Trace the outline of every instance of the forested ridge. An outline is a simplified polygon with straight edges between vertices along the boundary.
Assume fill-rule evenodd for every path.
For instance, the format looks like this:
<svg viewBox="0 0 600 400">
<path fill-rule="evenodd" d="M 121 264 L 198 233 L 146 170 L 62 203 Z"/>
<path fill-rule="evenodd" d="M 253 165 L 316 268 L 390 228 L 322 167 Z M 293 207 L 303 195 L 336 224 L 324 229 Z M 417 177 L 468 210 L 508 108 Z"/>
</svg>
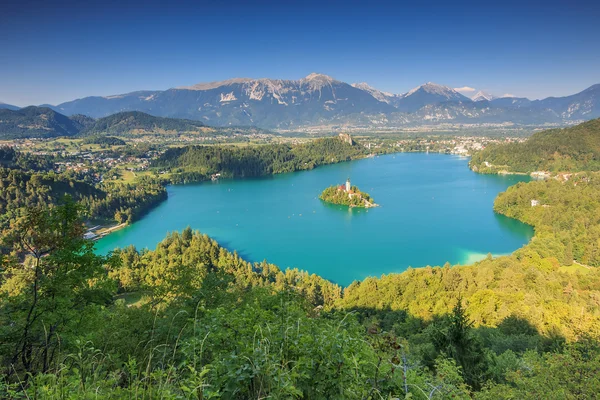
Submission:
<svg viewBox="0 0 600 400">
<path fill-rule="evenodd" d="M 15 110 L 0 107 L 0 139 L 47 138 L 116 135 L 126 137 L 152 134 L 153 135 L 163 135 L 184 134 L 230 136 L 235 134 L 248 135 L 255 133 L 271 133 L 262 129 L 246 126 L 208 127 L 202 121 L 177 118 L 159 117 L 138 111 L 132 111 L 118 112 L 102 118 L 95 119 L 85 115 L 78 114 L 67 116 L 46 107 L 31 106 Z"/>
<path fill-rule="evenodd" d="M 36 137 L 45 138 L 64 136 L 73 136 L 79 133 L 84 127 L 80 120 L 70 118 L 46 107 L 39 107 L 32 106 L 14 110 L 0 108 L 0 139 L 10 139 Z"/>
<path fill-rule="evenodd" d="M 587 172 L 571 175 L 567 181 L 552 179 L 517 184 L 498 196 L 494 205 L 495 211 L 510 217 L 518 219 L 535 227 L 536 235 L 530 246 L 544 254 L 556 257 L 566 266 L 576 262 L 600 268 L 600 172 Z M 537 206 L 532 206 L 532 201 L 537 202 Z"/>
<path fill-rule="evenodd" d="M 98 119 L 92 124 L 81 131 L 81 135 L 96 135 L 100 134 L 117 135 L 125 135 L 146 132 L 167 132 L 171 131 L 176 132 L 197 132 L 206 126 L 202 122 L 183 119 L 157 117 L 138 111 L 129 111 L 127 112 L 122 112 Z"/>
<path fill-rule="evenodd" d="M 169 234 L 154 250 L 120 249 L 105 257 L 93 253 L 93 244 L 81 239 L 86 204 L 68 197 L 24 205 L 3 236 L 3 247 L 13 249 L 0 260 L 0 398 L 226 399 L 283 398 L 328 399 L 582 399 L 595 398 L 600 391 L 600 270 L 599 266 L 600 176 L 598 172 L 581 172 L 555 179 L 517 184 L 498 196 L 494 210 L 532 225 L 536 229 L 532 242 L 508 256 L 491 257 L 469 266 L 424 267 L 367 279 L 343 288 L 318 276 L 295 270 L 283 270 L 267 262 L 249 263 L 201 233 L 189 229 Z M 258 176 L 365 156 L 363 148 L 330 139 L 303 146 L 264 146 L 255 148 L 191 147 L 170 150 L 153 165 L 185 179 L 205 179 L 215 172 L 232 177 Z"/>
<path fill-rule="evenodd" d="M 234 178 L 255 177 L 295 171 L 312 169 L 318 166 L 361 158 L 368 154 L 367 149 L 360 145 L 347 143 L 337 138 L 324 138 L 293 146 L 281 144 L 242 147 L 230 146 L 190 146 L 169 149 L 159 158 L 153 162 L 152 167 L 171 172 L 171 181 L 175 182 L 202 181 L 210 178 L 212 174 L 219 173 L 224 177 Z"/>
<path fill-rule="evenodd" d="M 600 171 L 600 119 L 594 119 L 569 128 L 548 130 L 536 133 L 523 143 L 514 143 L 493 145 L 473 155 L 470 164 L 474 170 L 484 173 L 496 173 L 503 170 L 511 172 L 526 173 L 537 171 L 563 172 Z"/>
</svg>

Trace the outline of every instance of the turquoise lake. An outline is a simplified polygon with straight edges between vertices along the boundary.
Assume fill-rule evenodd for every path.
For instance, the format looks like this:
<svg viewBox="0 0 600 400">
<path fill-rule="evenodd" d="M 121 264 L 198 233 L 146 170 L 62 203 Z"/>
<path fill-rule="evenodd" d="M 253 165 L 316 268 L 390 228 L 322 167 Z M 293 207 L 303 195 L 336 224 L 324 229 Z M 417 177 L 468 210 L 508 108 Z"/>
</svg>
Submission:
<svg viewBox="0 0 600 400">
<path fill-rule="evenodd" d="M 104 254 L 118 247 L 133 245 L 139 248 L 153 248 L 171 231 L 179 231 L 188 226 L 207 234 L 229 249 L 235 250 L 248 261 L 266 260 L 283 268 L 296 267 L 322 276 L 343 285 L 371 276 L 403 271 L 410 266 L 441 265 L 448 261 L 452 264 L 465 264 L 484 258 L 488 252 L 496 255 L 509 253 L 527 243 L 534 234 L 531 227 L 493 212 L 493 202 L 498 193 L 528 177 L 480 175 L 468 169 L 468 158 L 450 155 L 417 153 L 399 153 L 321 167 L 311 170 L 254 179 L 226 180 L 168 187 L 169 198 L 139 221 L 98 241 L 96 247 L 98 252 Z M 370 209 L 354 209 L 323 203 L 318 197 L 323 189 L 334 184 L 342 184 L 348 178 L 360 189 L 369 193 L 381 207 Z"/>
</svg>

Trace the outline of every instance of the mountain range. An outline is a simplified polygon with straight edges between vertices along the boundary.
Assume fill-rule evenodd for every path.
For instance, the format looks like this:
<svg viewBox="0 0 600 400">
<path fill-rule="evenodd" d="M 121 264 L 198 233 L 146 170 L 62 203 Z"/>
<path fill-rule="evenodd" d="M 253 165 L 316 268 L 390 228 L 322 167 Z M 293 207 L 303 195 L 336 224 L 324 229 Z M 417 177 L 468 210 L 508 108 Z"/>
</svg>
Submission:
<svg viewBox="0 0 600 400">
<path fill-rule="evenodd" d="M 97 118 L 125 111 L 140 111 L 156 116 L 202 121 L 213 126 L 255 126 L 272 129 L 294 129 L 308 127 L 400 127 L 442 124 L 510 124 L 523 125 L 568 124 L 600 117 L 600 83 L 574 95 L 562 97 L 551 97 L 541 100 L 512 97 L 496 97 L 488 93 L 480 91 L 470 98 L 449 87 L 430 82 L 417 87 L 404 94 L 395 94 L 378 90 L 365 83 L 348 84 L 325 75 L 313 73 L 299 80 L 259 79 L 239 78 L 159 91 L 141 91 L 105 97 L 87 97 L 63 103 L 56 106 L 46 105 L 56 111 L 68 115 L 82 114 Z"/>
</svg>

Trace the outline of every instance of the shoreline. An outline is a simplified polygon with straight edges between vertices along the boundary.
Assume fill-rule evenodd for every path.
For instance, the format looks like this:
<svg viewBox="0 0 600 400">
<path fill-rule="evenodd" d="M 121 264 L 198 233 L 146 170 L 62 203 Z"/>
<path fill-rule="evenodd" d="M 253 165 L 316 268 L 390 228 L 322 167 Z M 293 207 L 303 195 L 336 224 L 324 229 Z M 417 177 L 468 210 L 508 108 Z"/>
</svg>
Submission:
<svg viewBox="0 0 600 400">
<path fill-rule="evenodd" d="M 109 235 L 109 234 L 128 226 L 127 222 L 115 225 L 103 226 L 98 226 L 88 229 L 84 236 L 84 237 L 93 241 L 97 241 Z"/>
<path fill-rule="evenodd" d="M 480 261 L 486 257 L 488 253 L 484 250 L 478 254 L 478 260 L 470 257 L 466 257 L 453 263 L 453 266 L 466 266 L 473 265 Z M 518 248 L 510 252 L 506 253 L 494 253 L 493 256 L 495 258 L 499 256 L 509 256 L 513 254 L 517 250 L 521 248 L 530 244 L 533 237 L 535 237 L 535 231 L 532 237 L 523 242 L 523 244 Z M 100 239 L 105 237 L 109 234 L 115 231 L 124 227 L 124 225 L 118 228 L 117 228 L 118 225 L 111 227 L 112 229 L 105 231 L 103 236 L 96 239 Z M 199 181 L 197 182 L 193 182 L 182 184 L 177 183 L 172 185 L 182 186 L 185 185 L 205 184 L 209 181 Z M 251 179 L 269 179 L 269 178 L 280 174 L 274 174 L 249 178 Z M 425 268 L 432 265 L 425 263 L 421 265 L 417 266 L 410 266 L 410 268 Z M 348 209 L 351 210 L 355 208 L 359 209 L 364 208 L 369 209 L 366 207 L 353 207 L 347 206 Z M 333 203 L 322 200 L 325 203 L 333 205 L 339 205 L 334 203 Z M 240 178 L 227 178 L 225 180 L 237 180 Z M 235 251 L 235 248 L 224 247 L 231 251 Z M 354 159 L 348 161 L 358 161 L 364 158 Z M 456 155 L 441 153 L 436 153 L 447 155 L 456 156 Z M 306 170 L 299 170 L 297 171 L 289 171 L 292 172 L 301 172 Z M 247 178 L 241 178 L 241 180 L 249 179 Z M 524 223 L 517 219 L 514 220 Z M 499 215 L 504 215 L 500 213 L 496 213 Z M 347 286 L 342 285 L 341 284 L 342 288 Z M 387 155 L 392 156 L 389 152 Z M 470 172 L 478 173 L 471 170 Z M 412 153 L 419 153 L 417 152 L 409 152 Z M 336 281 L 331 280 L 332 283 Z M 394 271 L 389 273 L 395 273 Z M 361 282 L 364 279 L 360 279 Z M 325 164 L 328 165 L 333 165 L 331 164 Z M 168 184 L 169 187 L 171 184 Z M 441 267 L 441 263 L 439 266 Z"/>
</svg>

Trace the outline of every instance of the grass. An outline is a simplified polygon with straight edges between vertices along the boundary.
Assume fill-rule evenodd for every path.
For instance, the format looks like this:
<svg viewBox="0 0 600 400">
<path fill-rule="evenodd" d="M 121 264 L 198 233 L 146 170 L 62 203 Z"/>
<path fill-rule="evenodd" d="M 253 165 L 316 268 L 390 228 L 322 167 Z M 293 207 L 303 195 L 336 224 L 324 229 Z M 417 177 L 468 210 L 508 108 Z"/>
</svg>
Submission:
<svg viewBox="0 0 600 400">
<path fill-rule="evenodd" d="M 122 169 L 120 178 L 118 181 L 120 181 L 124 183 L 131 183 L 135 180 L 136 176 L 136 173 L 132 171 L 126 169 Z"/>
<path fill-rule="evenodd" d="M 115 301 L 118 300 L 124 300 L 126 306 L 131 307 L 139 307 L 147 303 L 149 299 L 145 293 L 141 291 L 135 291 L 137 292 L 132 292 L 119 294 L 114 297 Z"/>
<path fill-rule="evenodd" d="M 577 263 L 573 263 L 572 265 L 568 266 L 563 266 L 559 267 L 559 271 L 568 273 L 573 274 L 579 273 L 584 274 L 589 274 L 590 272 L 590 267 Z"/>
</svg>

